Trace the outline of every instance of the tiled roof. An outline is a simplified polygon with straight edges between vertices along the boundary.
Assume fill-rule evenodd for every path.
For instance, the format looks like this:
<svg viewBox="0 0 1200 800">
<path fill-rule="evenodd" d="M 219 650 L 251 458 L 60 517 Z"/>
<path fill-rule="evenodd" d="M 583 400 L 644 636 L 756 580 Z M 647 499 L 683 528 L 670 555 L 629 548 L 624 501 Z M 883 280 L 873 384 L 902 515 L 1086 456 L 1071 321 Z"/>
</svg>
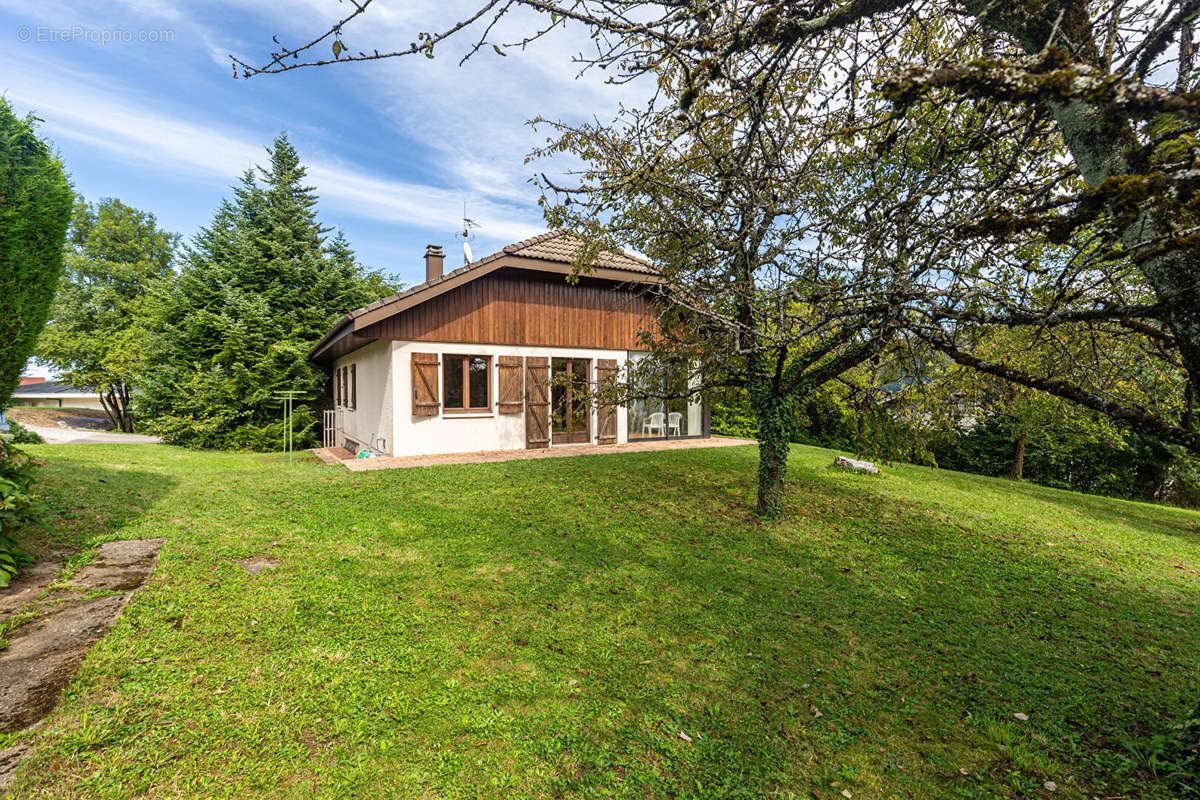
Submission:
<svg viewBox="0 0 1200 800">
<path fill-rule="evenodd" d="M 401 292 L 350 312 L 346 318 L 353 319 L 466 273 L 470 272 L 507 255 L 541 259 L 561 263 L 573 263 L 583 243 L 578 236 L 568 231 L 548 232 L 507 246 L 500 251 L 484 257 L 457 269 L 445 273 L 439 278 L 416 285 Z M 655 274 L 650 262 L 625 254 L 602 250 L 597 259 L 599 267 L 623 270 L 645 274 Z"/>
<path fill-rule="evenodd" d="M 505 253 L 563 263 L 573 263 L 583 246 L 583 241 L 576 235 L 568 231 L 559 230 L 542 234 L 504 248 Z M 604 268 L 617 269 L 653 274 L 654 270 L 650 263 L 642 259 L 623 253 L 610 250 L 601 250 L 597 257 L 595 266 Z"/>
</svg>

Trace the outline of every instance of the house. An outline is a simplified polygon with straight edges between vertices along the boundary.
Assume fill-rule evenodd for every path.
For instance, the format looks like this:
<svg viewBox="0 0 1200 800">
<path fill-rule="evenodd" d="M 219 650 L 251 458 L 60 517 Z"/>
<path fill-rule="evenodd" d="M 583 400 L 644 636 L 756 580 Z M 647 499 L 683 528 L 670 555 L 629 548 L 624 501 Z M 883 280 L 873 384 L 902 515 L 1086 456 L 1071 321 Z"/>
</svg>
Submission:
<svg viewBox="0 0 1200 800">
<path fill-rule="evenodd" d="M 444 253 L 433 244 L 425 252 L 426 282 L 345 315 L 310 351 L 310 358 L 331 371 L 333 408 L 325 413 L 325 445 L 398 456 L 569 446 L 575 444 L 618 444 L 637 439 L 709 436 L 708 416 L 700 401 L 636 402 L 630 407 L 597 406 L 587 388 L 621 373 L 629 361 L 644 357 L 643 332 L 654 332 L 657 318 L 651 293 L 662 281 L 647 262 L 623 253 L 602 252 L 592 270 L 572 280 L 573 265 L 582 242 L 569 232 L 556 231 L 528 239 L 448 273 L 443 272 Z"/>
<path fill-rule="evenodd" d="M 21 383 L 13 392 L 9 405 L 13 407 L 56 407 L 94 409 L 104 410 L 98 391 L 88 389 L 80 389 L 65 383 L 40 379 L 30 379 L 22 378 Z"/>
</svg>

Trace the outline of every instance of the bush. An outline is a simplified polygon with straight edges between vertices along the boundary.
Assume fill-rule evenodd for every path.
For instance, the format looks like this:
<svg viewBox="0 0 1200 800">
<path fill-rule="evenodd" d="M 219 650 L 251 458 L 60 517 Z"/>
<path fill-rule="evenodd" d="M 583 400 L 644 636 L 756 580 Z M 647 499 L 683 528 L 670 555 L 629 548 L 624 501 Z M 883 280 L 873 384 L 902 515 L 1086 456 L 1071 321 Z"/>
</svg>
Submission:
<svg viewBox="0 0 1200 800">
<path fill-rule="evenodd" d="M 9 432 L 8 437 L 10 442 L 14 444 L 43 444 L 44 440 L 41 435 L 25 427 L 19 423 L 13 420 L 9 420 Z"/>
<path fill-rule="evenodd" d="M 1168 450 L 1155 441 L 1131 432 L 1122 433 L 1115 439 L 1089 433 L 1065 424 L 1038 428 L 1028 433 L 1024 466 L 1024 478 L 1037 484 L 1089 493 L 1128 498 L 1153 499 L 1168 479 L 1174 458 Z M 1013 449 L 1011 423 L 997 416 L 984 419 L 967 434 L 938 441 L 933 447 L 939 466 L 990 476 L 1007 476 L 1011 468 Z"/>
<path fill-rule="evenodd" d="M 20 565 L 28 560 L 19 548 L 15 535 L 18 530 L 41 520 L 42 508 L 31 490 L 36 464 L 32 458 L 14 447 L 8 439 L 0 437 L 0 588 L 6 587 Z"/>
</svg>

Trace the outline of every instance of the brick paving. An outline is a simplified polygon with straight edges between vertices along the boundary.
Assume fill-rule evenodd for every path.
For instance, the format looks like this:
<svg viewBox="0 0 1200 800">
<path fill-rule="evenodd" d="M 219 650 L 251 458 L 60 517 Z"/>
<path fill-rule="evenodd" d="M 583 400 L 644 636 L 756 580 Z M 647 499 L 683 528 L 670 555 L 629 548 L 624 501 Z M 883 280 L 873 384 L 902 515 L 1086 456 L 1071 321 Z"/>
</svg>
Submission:
<svg viewBox="0 0 1200 800">
<path fill-rule="evenodd" d="M 755 444 L 753 440 L 733 438 L 716 437 L 705 439 L 683 439 L 637 442 L 615 445 L 562 445 L 546 449 L 490 451 L 402 457 L 381 457 L 357 459 L 341 448 L 322 448 L 312 451 L 326 464 L 341 464 L 351 471 L 362 471 L 410 468 L 446 464 L 468 464 L 544 458 L 552 458 L 637 452 L 648 452 L 702 448 L 739 446 Z"/>
<path fill-rule="evenodd" d="M 310 451 L 320 460 L 327 465 L 335 465 L 355 458 L 354 454 L 343 448 L 339 447 L 323 448 L 315 448 Z"/>
</svg>

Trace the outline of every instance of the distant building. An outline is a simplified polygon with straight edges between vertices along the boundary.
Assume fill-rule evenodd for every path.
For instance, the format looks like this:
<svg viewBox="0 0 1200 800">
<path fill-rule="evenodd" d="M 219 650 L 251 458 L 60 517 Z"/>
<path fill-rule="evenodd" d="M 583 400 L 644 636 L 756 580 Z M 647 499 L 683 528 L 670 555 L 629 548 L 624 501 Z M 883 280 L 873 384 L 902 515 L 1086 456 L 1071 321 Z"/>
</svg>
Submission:
<svg viewBox="0 0 1200 800">
<path fill-rule="evenodd" d="M 77 388 L 61 382 L 48 381 L 43 378 L 21 378 L 21 385 L 14 390 L 9 407 L 58 407 L 96 409 L 103 410 L 99 393 L 94 390 Z"/>
</svg>

